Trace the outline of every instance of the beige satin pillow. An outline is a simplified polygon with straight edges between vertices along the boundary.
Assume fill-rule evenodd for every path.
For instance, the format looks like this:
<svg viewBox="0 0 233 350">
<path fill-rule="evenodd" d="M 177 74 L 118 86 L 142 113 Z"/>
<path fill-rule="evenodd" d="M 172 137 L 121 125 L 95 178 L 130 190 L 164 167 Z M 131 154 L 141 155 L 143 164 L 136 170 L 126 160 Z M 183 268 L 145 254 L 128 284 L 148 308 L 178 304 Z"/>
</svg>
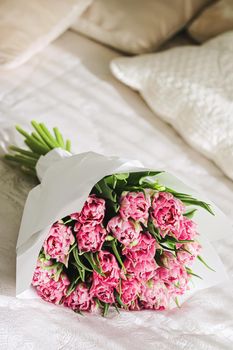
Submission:
<svg viewBox="0 0 233 350">
<path fill-rule="evenodd" d="M 0 0 L 0 69 L 10 69 L 18 66 L 26 61 L 35 54 L 42 49 L 66 30 L 81 13 L 85 10 L 92 0 Z"/>
<path fill-rule="evenodd" d="M 189 34 L 196 40 L 201 43 L 220 34 L 233 29 L 233 0 L 221 0 L 204 10 L 197 19 L 195 19 L 191 25 L 188 30 Z"/>
<path fill-rule="evenodd" d="M 80 32 L 94 39 L 124 52 L 132 54 L 136 54 L 154 51 L 162 44 L 187 24 L 188 21 L 205 5 L 210 2 L 207 0 L 115 0 L 95 0 L 92 4 L 75 23 L 72 27 L 73 30 Z"/>
</svg>

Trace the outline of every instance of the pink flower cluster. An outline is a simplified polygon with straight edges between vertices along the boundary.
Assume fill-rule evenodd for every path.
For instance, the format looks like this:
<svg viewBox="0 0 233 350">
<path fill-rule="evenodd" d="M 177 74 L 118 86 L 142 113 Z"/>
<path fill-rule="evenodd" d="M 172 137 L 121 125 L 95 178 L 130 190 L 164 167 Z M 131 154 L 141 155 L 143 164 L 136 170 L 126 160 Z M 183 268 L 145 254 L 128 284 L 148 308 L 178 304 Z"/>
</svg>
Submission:
<svg viewBox="0 0 233 350">
<path fill-rule="evenodd" d="M 33 277 L 32 281 L 32 285 L 36 287 L 37 292 L 40 297 L 46 301 L 56 304 L 60 304 L 65 297 L 67 292 L 68 286 L 71 284 L 65 273 L 60 273 L 57 275 L 58 271 L 57 266 L 52 264 L 52 261 L 48 261 L 44 259 L 38 259 L 36 268 Z"/>
<path fill-rule="evenodd" d="M 182 202 L 174 198 L 172 194 L 164 192 L 159 192 L 154 195 L 152 202 L 151 215 L 155 227 L 159 228 L 160 233 L 163 237 L 167 234 L 171 234 L 175 236 L 178 240 L 181 232 L 180 227 L 181 223 L 183 219 L 183 213 L 185 212 L 185 208 Z"/>
<path fill-rule="evenodd" d="M 110 304 L 130 310 L 139 310 L 143 309 L 160 310 L 167 309 L 170 305 L 171 300 L 185 293 L 189 286 L 191 266 L 199 254 L 201 247 L 197 240 L 197 229 L 196 224 L 185 216 L 185 205 L 170 193 L 144 189 L 146 191 L 123 192 L 119 198 L 119 209 L 114 217 L 106 200 L 98 197 L 94 194 L 89 195 L 81 211 L 71 214 L 67 223 L 62 221 L 55 223 L 50 230 L 44 245 L 34 273 L 32 284 L 43 299 L 56 304 L 61 304 L 75 311 L 90 311 L 99 306 Z M 171 242 L 173 242 L 173 248 L 171 252 Z M 73 276 L 75 270 L 77 275 Z M 168 241 L 170 245 L 166 245 Z"/>
<path fill-rule="evenodd" d="M 64 299 L 63 305 L 75 311 L 77 310 L 81 311 L 85 311 L 94 310 L 95 306 L 95 302 L 94 301 L 91 297 L 89 290 L 86 284 L 84 283 L 79 283 L 76 289 L 68 296 Z"/>
<path fill-rule="evenodd" d="M 92 296 L 97 298 L 101 301 L 106 303 L 113 304 L 115 301 L 114 293 L 114 289 L 118 286 L 120 279 L 120 269 L 114 255 L 106 251 L 100 251 L 98 255 L 99 260 L 100 264 L 100 268 L 102 272 L 102 275 L 96 272 L 93 273 L 93 280 L 90 292 Z"/>
<path fill-rule="evenodd" d="M 69 251 L 70 247 L 74 244 L 75 240 L 74 236 L 72 232 L 71 228 L 61 223 L 57 223 L 52 226 L 50 230 L 47 238 L 45 241 L 43 246 L 45 254 L 50 258 L 54 259 L 58 262 L 64 263 L 67 267 L 69 255 Z"/>
<path fill-rule="evenodd" d="M 83 311 L 93 310 L 95 305 L 94 301 L 91 297 L 88 288 L 85 283 L 80 283 L 72 293 L 68 296 L 68 289 L 70 285 L 70 282 L 67 276 L 64 272 L 59 271 L 59 264 L 53 264 L 51 260 L 42 259 L 38 258 L 37 265 L 33 275 L 32 284 L 36 289 L 39 296 L 44 300 L 51 303 L 57 304 L 61 304 L 74 310 L 78 310 Z"/>
<path fill-rule="evenodd" d="M 102 246 L 107 235 L 107 233 L 102 223 L 105 215 L 105 202 L 103 199 L 99 198 L 94 195 L 90 195 L 84 205 L 80 213 L 75 213 L 71 215 L 71 218 L 75 219 L 76 221 L 74 229 L 80 251 L 85 252 L 96 252 L 101 250 Z"/>
<path fill-rule="evenodd" d="M 148 211 L 151 204 L 150 196 L 147 194 L 142 193 L 144 192 L 125 192 L 121 194 L 120 205 L 120 209 L 119 211 L 122 218 L 126 220 L 130 218 L 134 220 L 134 221 L 138 221 L 143 223 L 147 223 L 148 218 L 149 214 Z"/>
</svg>

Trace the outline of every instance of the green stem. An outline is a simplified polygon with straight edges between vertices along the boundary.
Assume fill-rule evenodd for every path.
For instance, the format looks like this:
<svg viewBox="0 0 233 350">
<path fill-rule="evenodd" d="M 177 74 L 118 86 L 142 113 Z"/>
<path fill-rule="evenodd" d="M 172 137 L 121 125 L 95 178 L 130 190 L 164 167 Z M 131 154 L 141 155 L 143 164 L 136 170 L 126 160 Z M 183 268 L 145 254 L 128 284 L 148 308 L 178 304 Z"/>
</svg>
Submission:
<svg viewBox="0 0 233 350">
<path fill-rule="evenodd" d="M 25 164 L 31 165 L 35 167 L 35 166 L 37 162 L 37 160 L 33 158 L 28 158 L 30 157 L 23 155 L 19 155 L 17 154 L 13 157 L 16 159 L 20 161 L 25 162 Z"/>
<path fill-rule="evenodd" d="M 50 140 L 47 135 L 43 130 L 41 127 L 36 121 L 32 121 L 31 123 L 34 128 L 42 139 L 47 145 L 50 149 L 56 148 L 57 147 L 55 143 Z"/>
<path fill-rule="evenodd" d="M 78 262 L 73 262 L 72 264 L 76 267 L 79 273 L 80 277 L 83 283 L 84 281 L 85 283 L 85 270 L 80 267 L 77 263 Z"/>
<path fill-rule="evenodd" d="M 68 140 L 66 142 L 66 149 L 69 153 L 71 150 L 71 142 L 72 141 Z"/>
<path fill-rule="evenodd" d="M 200 255 L 197 256 L 197 257 L 199 261 L 203 263 L 207 268 L 214 272 L 217 272 L 215 270 L 208 265 Z"/>
<path fill-rule="evenodd" d="M 202 277 L 194 273 L 190 268 L 186 267 L 186 270 L 188 274 L 198 278 L 200 279 L 204 279 Z"/>
<path fill-rule="evenodd" d="M 107 302 L 106 304 L 105 302 L 103 312 L 103 317 L 106 317 L 108 313 L 109 309 L 109 305 L 110 306 Z"/>
<path fill-rule="evenodd" d="M 60 147 L 64 149 L 65 148 L 65 144 L 62 136 L 57 127 L 53 128 L 53 129 L 56 139 L 57 143 L 61 146 Z"/>
<path fill-rule="evenodd" d="M 81 268 L 90 272 L 92 272 L 92 270 L 86 267 L 82 262 L 79 257 L 78 251 L 77 248 L 73 250 L 73 255 L 76 262 Z"/>
<path fill-rule="evenodd" d="M 116 257 L 124 272 L 126 272 L 126 270 L 122 260 L 116 246 L 115 241 L 114 239 L 112 242 L 111 240 L 111 246 Z"/>
<path fill-rule="evenodd" d="M 25 155 L 32 158 L 37 159 L 39 159 L 40 156 L 41 155 L 34 152 L 28 151 L 15 146 L 10 146 L 9 149 L 16 152 L 21 153 L 19 154 Z"/>
<path fill-rule="evenodd" d="M 56 147 L 59 147 L 59 145 L 55 138 L 53 136 L 49 131 L 45 125 L 46 124 L 40 123 L 39 125 L 43 131 L 47 136 L 50 141 L 56 145 Z"/>
<path fill-rule="evenodd" d="M 181 307 L 178 300 L 178 298 L 177 296 L 174 300 L 178 308 L 180 308 Z"/>
<path fill-rule="evenodd" d="M 71 145 L 70 140 L 67 140 L 66 145 L 65 144 L 62 136 L 58 128 L 54 128 L 54 136 L 43 123 L 37 123 L 36 121 L 32 121 L 31 124 L 35 130 L 30 134 L 24 130 L 20 126 L 16 126 L 16 130 L 25 138 L 24 141 L 27 146 L 28 146 L 29 150 L 18 147 L 13 145 L 8 148 L 13 152 L 6 155 L 5 158 L 10 161 L 14 161 L 20 165 L 22 170 L 27 173 L 31 175 L 36 175 L 35 168 L 38 161 L 41 155 L 45 155 L 51 150 L 58 147 L 69 150 L 70 152 Z"/>
<path fill-rule="evenodd" d="M 34 139 L 32 138 L 26 138 L 28 139 L 24 139 L 26 140 L 24 141 L 27 145 L 33 152 L 38 153 L 41 155 L 43 155 L 47 154 L 50 150 L 47 146 L 40 143 Z"/>
<path fill-rule="evenodd" d="M 93 270 L 94 270 L 99 274 L 103 276 L 105 276 L 96 264 L 93 258 L 93 257 L 94 256 L 89 253 L 84 253 L 84 257 L 87 259 L 91 266 Z"/>
<path fill-rule="evenodd" d="M 30 168 L 33 169 L 35 168 L 36 162 L 32 162 L 32 161 L 23 157 L 15 155 L 14 156 L 12 155 L 6 154 L 5 156 L 5 160 L 6 158 L 7 160 L 15 162 Z"/>
<path fill-rule="evenodd" d="M 16 125 L 16 130 L 26 138 L 30 137 L 30 135 L 20 127 L 21 126 Z"/>
<path fill-rule="evenodd" d="M 124 304 L 121 299 L 120 295 L 116 292 L 115 293 L 116 299 L 119 304 L 120 305 L 124 308 L 127 309 L 127 305 Z"/>
<path fill-rule="evenodd" d="M 47 144 L 45 144 L 45 142 L 38 136 L 36 132 L 32 132 L 31 135 L 32 139 L 38 142 L 42 145 L 44 146 L 44 144 L 47 148 Z"/>
<path fill-rule="evenodd" d="M 37 173 L 36 173 L 35 169 L 30 169 L 23 166 L 22 165 L 21 170 L 28 175 L 32 176 L 33 177 L 37 177 Z"/>
</svg>

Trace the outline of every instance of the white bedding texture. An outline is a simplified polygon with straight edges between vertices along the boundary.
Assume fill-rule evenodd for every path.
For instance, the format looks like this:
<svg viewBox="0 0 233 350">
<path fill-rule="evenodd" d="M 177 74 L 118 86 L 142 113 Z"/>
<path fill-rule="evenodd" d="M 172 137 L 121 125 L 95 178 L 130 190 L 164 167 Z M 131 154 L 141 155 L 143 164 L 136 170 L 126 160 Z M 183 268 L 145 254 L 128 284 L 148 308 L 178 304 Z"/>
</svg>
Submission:
<svg viewBox="0 0 233 350">
<path fill-rule="evenodd" d="M 40 51 L 70 27 L 72 23 L 90 4 L 92 0 L 68 0 L 65 2 L 61 0 L 49 1 L 39 0 L 24 1 L 26 0 L 9 0 L 0 2 L 0 12 L 1 16 L 0 29 L 0 71 L 15 68 L 28 60 L 34 55 Z"/>
<path fill-rule="evenodd" d="M 173 128 L 164 122 L 151 111 L 139 94 L 121 83 L 110 73 L 110 62 L 120 56 L 116 52 L 73 32 L 68 31 L 44 50 L 24 65 L 14 70 L 0 73 L 0 138 L 2 155 L 10 143 L 20 144 L 20 139 L 13 130 L 14 124 L 19 124 L 26 129 L 31 119 L 45 122 L 49 127 L 58 126 L 66 137 L 71 139 L 74 153 L 91 150 L 108 155 L 116 155 L 140 160 L 148 167 L 168 170 L 178 176 L 193 187 L 202 190 L 232 221 L 233 217 L 233 184 L 216 165 L 188 145 Z M 178 309 L 160 312 L 147 311 L 137 312 L 123 312 L 119 315 L 113 310 L 107 318 L 95 315 L 82 316 L 64 308 L 46 303 L 41 300 L 25 300 L 15 298 L 15 247 L 23 208 L 28 191 L 35 185 L 33 181 L 0 159 L 0 349 L 69 349 L 74 350 L 105 349 L 109 350 L 144 349 L 205 350 L 231 350 L 233 339 L 233 317 L 232 313 L 233 295 L 233 237 L 229 234 L 225 241 L 215 242 L 215 247 L 227 270 L 229 278 L 223 285 L 201 291 L 196 294 Z"/>
</svg>

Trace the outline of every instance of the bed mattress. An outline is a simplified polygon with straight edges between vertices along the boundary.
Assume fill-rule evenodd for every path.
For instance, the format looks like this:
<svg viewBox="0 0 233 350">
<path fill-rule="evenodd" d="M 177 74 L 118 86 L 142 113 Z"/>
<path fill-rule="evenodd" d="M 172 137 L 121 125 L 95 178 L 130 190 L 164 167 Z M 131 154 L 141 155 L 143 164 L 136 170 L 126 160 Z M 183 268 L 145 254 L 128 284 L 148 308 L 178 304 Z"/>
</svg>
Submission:
<svg viewBox="0 0 233 350">
<path fill-rule="evenodd" d="M 14 142 L 20 143 L 20 139 L 12 129 L 15 123 L 26 127 L 32 119 L 45 122 L 50 126 L 58 126 L 67 138 L 71 138 L 74 152 L 79 152 L 91 150 L 109 155 L 116 155 L 140 160 L 148 167 L 169 170 L 194 187 L 203 191 L 233 220 L 233 185 L 214 164 L 190 148 L 171 127 L 157 118 L 145 104 L 139 95 L 120 83 L 110 74 L 109 63 L 118 53 L 73 32 L 69 31 L 29 62 L 14 71 L 0 72 L 0 132 L 1 152 L 3 153 L 9 143 Z M 207 289 L 196 294 L 179 309 L 162 312 L 123 312 L 119 315 L 112 311 L 107 319 L 94 315 L 81 316 L 61 307 L 51 305 L 40 300 L 23 300 L 15 298 L 15 247 L 24 203 L 28 192 L 36 183 L 0 160 L 0 349 L 106 349 L 110 350 L 137 349 L 182 349 L 196 350 L 201 349 L 232 349 L 233 335 L 233 261 L 232 257 L 233 239 L 230 235 L 226 240 L 214 244 L 225 265 L 230 279 L 223 285 Z"/>
</svg>

